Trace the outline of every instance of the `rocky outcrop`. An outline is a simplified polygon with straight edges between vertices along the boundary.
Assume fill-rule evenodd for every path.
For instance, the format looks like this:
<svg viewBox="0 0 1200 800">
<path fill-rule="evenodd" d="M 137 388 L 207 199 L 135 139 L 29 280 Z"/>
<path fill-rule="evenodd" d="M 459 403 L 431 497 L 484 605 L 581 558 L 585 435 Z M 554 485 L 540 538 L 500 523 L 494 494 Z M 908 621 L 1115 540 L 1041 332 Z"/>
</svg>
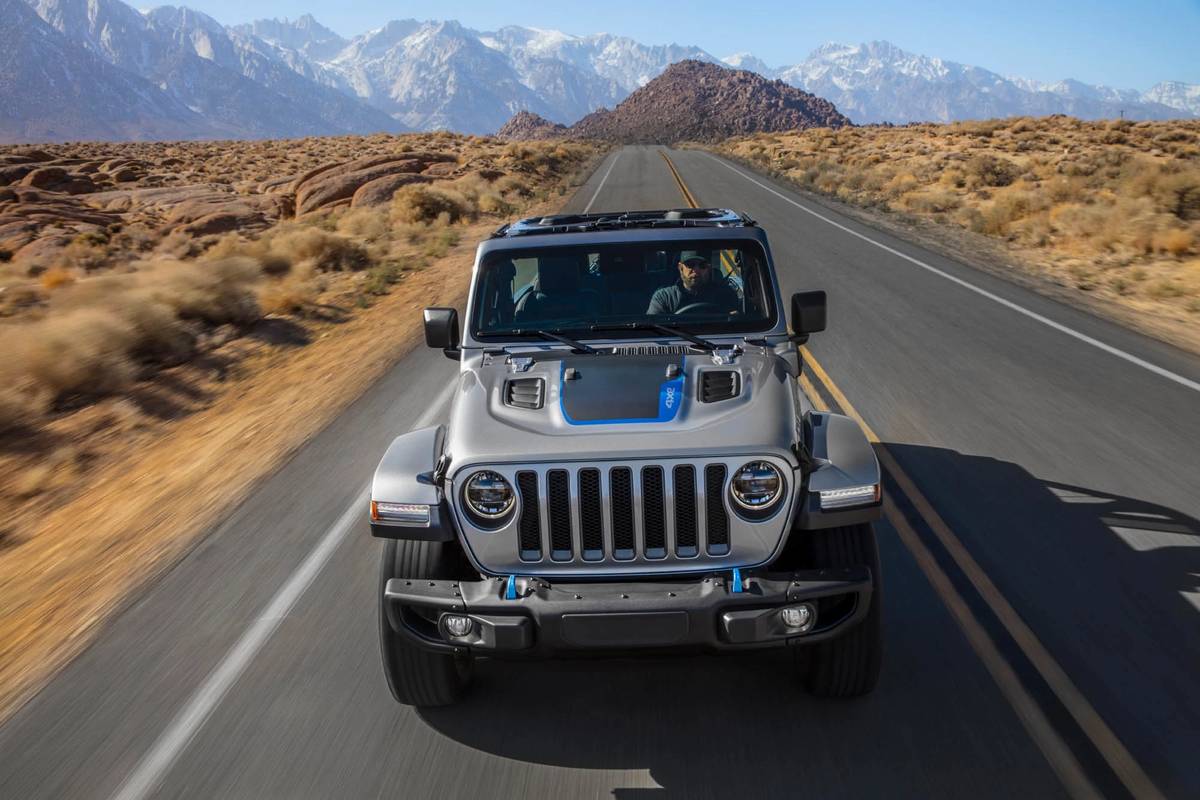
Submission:
<svg viewBox="0 0 1200 800">
<path fill-rule="evenodd" d="M 713 142 L 751 133 L 823 127 L 839 127 L 852 124 L 828 101 L 778 81 L 771 81 L 751 72 L 731 69 L 698 61 L 684 61 L 673 65 L 610 111 L 602 109 L 583 118 L 570 129 L 571 136 L 629 143 L 671 143 L 681 141 Z"/>
<path fill-rule="evenodd" d="M 362 185 L 354 193 L 351 200 L 351 207 L 365 207 L 381 205 L 391 201 L 396 191 L 404 186 L 416 183 L 427 183 L 432 180 L 429 176 L 417 174 L 406 173 L 391 175 L 376 179 Z"/>
<path fill-rule="evenodd" d="M 296 195 L 296 213 L 301 216 L 344 201 L 349 203 L 360 189 L 382 178 L 404 175 L 416 175 L 435 166 L 452 170 L 458 168 L 454 159 L 441 154 L 413 153 L 400 156 L 381 156 L 361 159 L 341 164 L 304 176 L 297 182 Z"/>
<path fill-rule="evenodd" d="M 496 134 L 497 138 L 513 141 L 541 140 L 559 138 L 564 138 L 569 135 L 569 129 L 564 125 L 552 122 L 532 112 L 523 110 L 516 113 Z"/>
</svg>

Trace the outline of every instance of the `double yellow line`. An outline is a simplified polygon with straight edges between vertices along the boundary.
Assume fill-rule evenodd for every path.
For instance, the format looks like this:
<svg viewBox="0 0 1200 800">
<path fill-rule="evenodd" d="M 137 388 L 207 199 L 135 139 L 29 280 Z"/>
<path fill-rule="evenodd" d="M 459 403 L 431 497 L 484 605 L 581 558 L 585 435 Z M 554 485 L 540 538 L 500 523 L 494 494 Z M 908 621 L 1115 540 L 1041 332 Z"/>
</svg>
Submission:
<svg viewBox="0 0 1200 800">
<path fill-rule="evenodd" d="M 694 208 L 701 207 L 686 185 L 665 149 L 658 151 L 666 163 L 673 176 L 676 183 L 689 207 Z"/>
<path fill-rule="evenodd" d="M 1164 798 L 1161 792 L 1009 602 L 901 466 L 882 441 L 808 349 L 801 348 L 803 360 L 835 406 L 858 423 L 874 447 L 880 464 L 968 581 L 1127 790 L 1136 798 Z M 889 496 L 884 503 L 884 515 L 964 634 L 969 643 L 1069 793 L 1076 798 L 1101 796 L 1073 753 L 1042 710 L 911 523 Z M 800 378 L 801 387 L 817 410 L 831 410 L 815 382 L 804 372 Z M 665 150 L 660 150 L 688 205 L 700 207 Z"/>
</svg>

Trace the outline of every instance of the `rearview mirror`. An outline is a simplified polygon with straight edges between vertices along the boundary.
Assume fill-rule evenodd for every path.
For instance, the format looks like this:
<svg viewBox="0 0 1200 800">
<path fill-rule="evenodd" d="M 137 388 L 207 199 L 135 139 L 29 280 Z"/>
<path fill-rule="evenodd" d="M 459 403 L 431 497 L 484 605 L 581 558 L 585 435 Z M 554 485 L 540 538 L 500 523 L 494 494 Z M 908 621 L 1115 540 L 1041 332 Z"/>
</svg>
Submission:
<svg viewBox="0 0 1200 800">
<path fill-rule="evenodd" d="M 810 334 L 826 330 L 826 319 L 827 303 L 826 292 L 822 290 L 794 293 L 791 300 L 791 319 L 792 335 L 788 338 L 798 343 L 803 343 L 807 341 Z"/>
<path fill-rule="evenodd" d="M 452 308 L 425 308 L 424 313 L 424 326 L 426 343 L 429 347 L 442 349 L 446 356 L 453 359 L 458 359 L 460 351 L 460 331 L 457 310 Z"/>
</svg>

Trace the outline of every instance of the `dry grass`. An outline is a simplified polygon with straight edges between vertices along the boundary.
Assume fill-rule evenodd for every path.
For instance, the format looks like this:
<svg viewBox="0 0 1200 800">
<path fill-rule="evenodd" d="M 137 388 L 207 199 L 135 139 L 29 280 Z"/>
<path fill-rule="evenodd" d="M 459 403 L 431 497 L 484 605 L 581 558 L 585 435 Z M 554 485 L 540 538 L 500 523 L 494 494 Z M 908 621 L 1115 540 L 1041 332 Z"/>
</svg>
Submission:
<svg viewBox="0 0 1200 800">
<path fill-rule="evenodd" d="M 40 306 L 2 322 L 5 343 L 16 329 L 30 346 L 68 348 L 78 339 L 86 345 L 60 379 L 60 393 L 90 392 L 107 381 L 118 394 L 54 411 L 29 405 L 34 393 L 9 389 L 29 379 L 28 362 L 0 358 L 0 427 L 24 446 L 0 451 L 0 505 L 6 516 L 6 546 L 0 549 L 0 585 L 4 586 L 5 612 L 0 618 L 0 720 L 18 706 L 51 673 L 85 645 L 126 595 L 175 560 L 206 529 L 419 340 L 420 304 L 456 305 L 464 299 L 473 245 L 498 224 L 482 210 L 473 228 L 440 219 L 430 223 L 392 223 L 390 206 L 337 211 L 304 227 L 288 225 L 250 237 L 213 237 L 200 258 L 181 261 L 155 254 L 108 272 L 40 291 Z M 306 330 L 313 343 L 295 350 L 236 335 L 238 326 L 254 329 L 267 323 L 243 321 L 264 313 L 291 315 L 288 324 Z M 166 369 L 144 352 L 152 343 L 167 352 L 177 343 L 191 351 Z M 309 308 L 340 303 L 347 314 L 337 318 L 309 317 Z M 565 173 L 550 182 L 522 178 L 556 195 L 569 176 Z M 369 307 L 351 316 L 352 300 L 365 297 Z M 432 263 L 423 251 L 447 252 L 448 258 Z M 555 210 L 545 202 L 530 210 L 541 215 Z M 90 381 L 79 378 L 90 370 L 99 371 Z M 369 264 L 355 268 L 365 250 Z M 288 268 L 267 267 L 273 258 Z"/>
<path fill-rule="evenodd" d="M 18 247 L 0 267 L 0 334 L 10 346 L 0 426 L 13 431 L 6 418 L 36 423 L 38 417 L 125 392 L 163 367 L 179 364 L 253 328 L 266 316 L 344 315 L 370 305 L 411 271 L 445 255 L 460 239 L 460 225 L 513 213 L 568 183 L 596 152 L 590 144 L 542 142 L 518 146 L 492 139 L 440 133 L 405 136 L 346 137 L 288 142 L 78 144 L 46 146 L 44 155 L 92 177 L 96 192 L 75 195 L 0 188 L 0 221 L 17 220 Z M 328 205 L 294 218 L 299 189 L 337 166 L 334 175 L 346 175 L 368 162 L 398 163 L 401 170 L 426 169 L 386 203 L 351 208 L 346 193 L 332 195 Z M 117 190 L 105 176 L 133 164 L 141 178 Z M 20 160 L 28 150 L 0 147 L 0 153 Z"/>
<path fill-rule="evenodd" d="M 728 141 L 719 147 L 725 153 L 813 190 L 852 204 L 970 230 L 1005 242 L 1020 265 L 1063 286 L 1108 297 L 1137 313 L 1158 310 L 1194 322 L 1200 296 L 1200 122 L 1085 122 L 1063 116 L 900 127 L 871 127 L 760 135 Z"/>
</svg>

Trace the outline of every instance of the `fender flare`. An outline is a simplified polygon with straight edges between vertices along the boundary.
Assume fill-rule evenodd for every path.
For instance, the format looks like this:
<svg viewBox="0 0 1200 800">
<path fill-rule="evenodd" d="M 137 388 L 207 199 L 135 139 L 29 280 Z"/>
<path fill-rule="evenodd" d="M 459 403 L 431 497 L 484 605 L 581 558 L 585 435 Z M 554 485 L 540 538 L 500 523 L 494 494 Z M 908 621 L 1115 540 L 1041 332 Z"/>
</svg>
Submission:
<svg viewBox="0 0 1200 800">
<path fill-rule="evenodd" d="M 881 517 L 881 501 L 845 509 L 822 510 L 820 500 L 820 491 L 880 484 L 882 477 L 881 469 L 873 447 L 857 423 L 844 415 L 814 411 L 805 416 L 805 436 L 813 467 L 806 477 L 804 496 L 800 500 L 796 528 L 811 530 L 873 522 Z"/>
<path fill-rule="evenodd" d="M 440 425 L 411 431 L 395 438 L 387 449 L 374 474 L 371 491 L 371 501 L 426 505 L 430 512 L 428 525 L 407 525 L 371 520 L 371 535 L 380 538 L 420 540 L 425 541 L 454 541 L 457 537 L 452 516 L 442 490 L 435 479 L 434 472 L 444 447 L 445 425 Z"/>
</svg>

